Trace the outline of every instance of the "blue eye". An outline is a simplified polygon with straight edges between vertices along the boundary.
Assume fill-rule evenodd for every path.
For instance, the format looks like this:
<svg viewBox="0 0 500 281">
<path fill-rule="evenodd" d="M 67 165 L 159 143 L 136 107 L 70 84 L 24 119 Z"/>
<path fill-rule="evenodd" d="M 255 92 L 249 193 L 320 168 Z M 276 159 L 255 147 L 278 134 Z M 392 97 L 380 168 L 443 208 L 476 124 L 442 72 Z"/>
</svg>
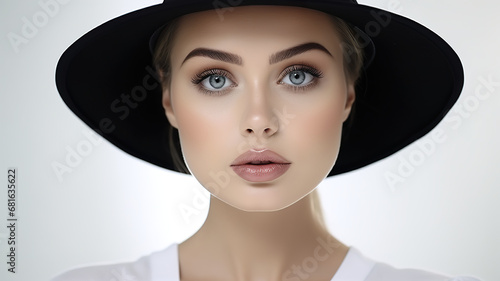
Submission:
<svg viewBox="0 0 500 281">
<path fill-rule="evenodd" d="M 235 86 L 235 83 L 228 77 L 232 77 L 231 74 L 224 70 L 220 69 L 211 69 L 196 75 L 192 80 L 193 84 L 197 85 L 202 92 L 209 94 L 221 94 L 231 87 Z"/>
<path fill-rule="evenodd" d="M 284 72 L 283 77 L 280 81 L 280 84 L 285 84 L 289 85 L 293 87 L 304 87 L 314 82 L 316 78 L 322 78 L 322 73 L 314 68 L 303 66 L 293 66 L 288 68 Z"/>
<path fill-rule="evenodd" d="M 208 80 L 209 85 L 215 89 L 221 89 L 226 83 L 226 78 L 222 76 L 216 75 L 212 75 L 205 79 L 204 83 Z M 205 84 L 204 85 L 204 86 L 208 86 Z"/>
<path fill-rule="evenodd" d="M 306 84 L 310 82 L 312 80 L 313 76 L 310 74 L 303 71 L 294 71 L 285 76 L 284 80 L 285 83 L 289 84 L 288 82 L 292 83 L 294 85 L 300 85 L 304 83 Z"/>
<path fill-rule="evenodd" d="M 212 91 L 221 91 L 234 84 L 230 79 L 224 76 L 215 74 L 216 75 L 211 75 L 207 77 L 200 82 L 203 87 L 207 90 Z"/>
</svg>

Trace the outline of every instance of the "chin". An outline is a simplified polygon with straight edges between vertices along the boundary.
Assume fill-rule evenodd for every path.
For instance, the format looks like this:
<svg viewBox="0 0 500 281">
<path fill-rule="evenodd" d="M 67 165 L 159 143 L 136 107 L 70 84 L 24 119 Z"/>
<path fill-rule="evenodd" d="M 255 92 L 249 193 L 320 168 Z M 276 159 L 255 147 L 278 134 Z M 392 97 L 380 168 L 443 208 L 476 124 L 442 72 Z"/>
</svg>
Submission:
<svg viewBox="0 0 500 281">
<path fill-rule="evenodd" d="M 295 202 L 301 200 L 299 199 L 295 201 L 290 203 L 279 202 L 268 204 L 262 204 L 262 202 L 230 202 L 222 200 L 220 200 L 231 206 L 242 211 L 249 212 L 255 212 L 255 213 L 259 212 L 263 213 L 268 212 L 275 212 L 280 211 L 294 204 Z"/>
<path fill-rule="evenodd" d="M 221 201 L 237 209 L 248 212 L 274 212 L 282 210 L 294 204 L 304 198 L 314 190 L 314 187 L 304 190 L 295 189 L 294 187 L 283 183 L 263 183 L 261 184 L 244 184 L 241 186 L 233 186 L 234 190 L 227 190 L 227 193 L 216 196 Z M 289 192 L 293 190 L 296 192 Z"/>
</svg>

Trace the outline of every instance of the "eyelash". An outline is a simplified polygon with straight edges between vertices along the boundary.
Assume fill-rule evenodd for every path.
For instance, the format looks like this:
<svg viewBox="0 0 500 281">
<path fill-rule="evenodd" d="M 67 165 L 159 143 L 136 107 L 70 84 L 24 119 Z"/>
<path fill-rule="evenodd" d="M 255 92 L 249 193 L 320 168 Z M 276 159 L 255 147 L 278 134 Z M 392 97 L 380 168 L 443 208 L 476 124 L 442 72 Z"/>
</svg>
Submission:
<svg viewBox="0 0 500 281">
<path fill-rule="evenodd" d="M 201 85 L 201 82 L 213 75 L 223 76 L 234 82 L 234 80 L 232 76 L 228 71 L 221 69 L 207 69 L 195 75 L 191 80 L 193 84 L 197 86 L 197 88 L 205 94 L 218 96 L 219 95 L 223 95 L 228 89 L 223 90 L 219 91 L 214 91 L 207 89 Z M 238 85 L 235 83 L 228 88 L 231 88 L 235 87 Z"/>
<path fill-rule="evenodd" d="M 287 67 L 279 76 L 278 84 L 282 85 L 291 89 L 292 91 L 299 92 L 305 91 L 316 85 L 318 81 L 318 79 L 323 77 L 323 73 L 315 68 L 310 66 L 304 65 L 295 65 Z M 226 93 L 229 89 L 237 86 L 232 76 L 228 71 L 221 69 L 207 69 L 195 75 L 191 80 L 194 85 L 196 85 L 199 90 L 205 94 L 218 96 Z M 201 82 L 213 75 L 216 75 L 225 77 L 234 82 L 230 87 L 220 91 L 214 91 L 207 89 L 201 85 Z M 313 80 L 305 86 L 294 86 L 281 82 L 285 77 L 295 71 L 302 71 L 309 74 L 313 76 Z"/>
<path fill-rule="evenodd" d="M 319 79 L 323 77 L 323 73 L 315 68 L 310 66 L 304 65 L 292 65 L 294 66 L 287 67 L 279 77 L 278 84 L 282 85 L 291 89 L 294 91 L 299 92 L 305 91 L 316 85 Z M 301 71 L 307 73 L 308 73 L 313 76 L 313 80 L 309 83 L 303 86 L 294 86 L 287 84 L 286 84 L 281 81 L 288 75 L 295 71 Z"/>
</svg>

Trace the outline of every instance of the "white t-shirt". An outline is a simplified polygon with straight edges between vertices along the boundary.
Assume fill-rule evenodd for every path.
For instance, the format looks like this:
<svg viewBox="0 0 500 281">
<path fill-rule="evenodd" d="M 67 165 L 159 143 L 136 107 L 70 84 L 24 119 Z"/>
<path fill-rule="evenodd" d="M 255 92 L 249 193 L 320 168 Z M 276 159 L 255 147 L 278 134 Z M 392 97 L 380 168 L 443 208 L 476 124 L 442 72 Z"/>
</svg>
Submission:
<svg viewBox="0 0 500 281">
<path fill-rule="evenodd" d="M 180 281 L 179 273 L 178 244 L 173 244 L 164 249 L 142 257 L 135 262 L 85 267 L 74 269 L 66 272 L 52 279 L 52 281 L 165 281 Z M 396 269 L 388 265 L 382 263 L 378 263 L 365 257 L 356 249 L 351 247 L 341 265 L 331 281 L 479 281 L 478 279 L 467 277 L 459 277 L 451 278 L 424 271 L 411 269 Z M 301 280 L 300 276 L 289 275 L 287 281 L 292 281 Z M 307 274 L 303 272 L 300 274 Z"/>
</svg>

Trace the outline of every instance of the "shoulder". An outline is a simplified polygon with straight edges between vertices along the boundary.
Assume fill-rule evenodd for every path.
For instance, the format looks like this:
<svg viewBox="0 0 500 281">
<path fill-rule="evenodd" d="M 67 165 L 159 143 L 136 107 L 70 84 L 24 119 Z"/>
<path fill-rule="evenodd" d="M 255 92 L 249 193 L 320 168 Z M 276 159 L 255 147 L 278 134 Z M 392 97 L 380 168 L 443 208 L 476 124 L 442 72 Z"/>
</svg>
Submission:
<svg viewBox="0 0 500 281">
<path fill-rule="evenodd" d="M 376 263 L 368 276 L 365 281 L 398 281 L 402 280 L 409 281 L 481 281 L 475 278 L 469 277 L 450 277 L 426 271 L 422 270 L 412 269 L 398 269 L 383 263 Z"/>
<path fill-rule="evenodd" d="M 337 279 L 334 278 L 332 281 L 352 281 L 356 280 L 371 281 L 452 281 L 479 281 L 478 279 L 470 277 L 456 277 L 454 278 L 422 270 L 414 269 L 399 269 L 384 263 L 378 262 L 366 257 L 358 250 L 351 247 L 344 261 L 339 270 Z"/>
<path fill-rule="evenodd" d="M 176 248 L 174 244 L 162 250 L 140 258 L 135 261 L 122 263 L 87 266 L 75 268 L 62 273 L 50 280 L 51 281 L 108 281 L 112 280 L 129 281 L 146 281 L 153 280 L 153 275 L 157 274 L 155 265 L 162 263 L 164 270 L 174 270 L 175 272 L 176 265 L 170 264 L 168 258 Z"/>
</svg>

